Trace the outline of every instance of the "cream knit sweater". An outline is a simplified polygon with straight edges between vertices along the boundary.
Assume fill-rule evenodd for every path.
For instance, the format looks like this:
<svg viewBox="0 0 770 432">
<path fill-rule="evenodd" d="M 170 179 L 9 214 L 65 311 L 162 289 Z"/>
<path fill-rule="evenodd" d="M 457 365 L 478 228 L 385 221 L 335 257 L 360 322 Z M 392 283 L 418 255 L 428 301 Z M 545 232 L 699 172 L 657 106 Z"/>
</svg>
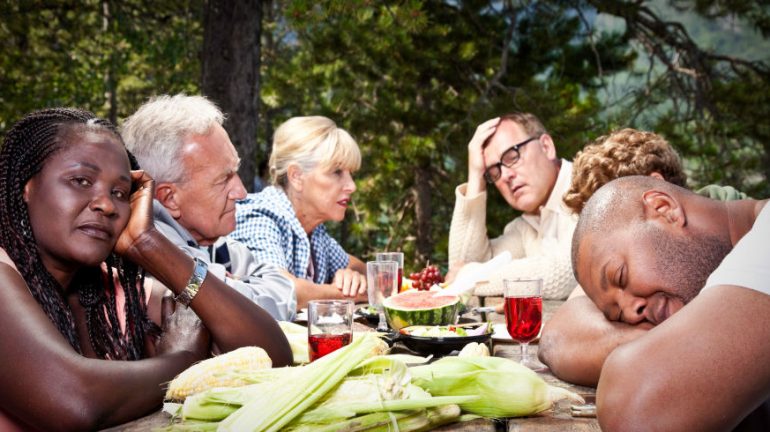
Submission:
<svg viewBox="0 0 770 432">
<path fill-rule="evenodd" d="M 563 204 L 562 197 L 569 187 L 572 173 L 572 163 L 562 159 L 560 171 L 554 188 L 546 204 L 540 208 L 540 215 L 523 215 L 506 224 L 502 236 L 489 240 L 486 227 L 487 192 L 471 197 L 465 197 L 467 183 L 456 188 L 456 202 L 450 228 L 449 243 L 449 259 L 450 269 L 464 263 L 460 273 L 473 272 L 478 265 L 507 250 L 512 254 L 513 261 L 498 272 L 489 275 L 487 283 L 479 282 L 473 292 L 477 295 L 491 296 L 502 295 L 502 280 L 506 278 L 527 277 L 543 278 L 543 299 L 565 299 L 577 285 L 571 268 L 571 240 L 578 218 Z"/>
</svg>

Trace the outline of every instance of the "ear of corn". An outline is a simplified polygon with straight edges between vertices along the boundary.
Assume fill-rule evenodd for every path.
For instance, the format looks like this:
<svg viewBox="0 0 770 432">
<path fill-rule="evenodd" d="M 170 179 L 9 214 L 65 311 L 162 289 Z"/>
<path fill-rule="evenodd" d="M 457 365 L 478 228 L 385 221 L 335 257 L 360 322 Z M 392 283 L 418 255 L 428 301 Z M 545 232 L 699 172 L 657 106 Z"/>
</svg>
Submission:
<svg viewBox="0 0 770 432">
<path fill-rule="evenodd" d="M 413 382 L 435 396 L 452 395 L 482 395 L 482 398 L 466 403 L 460 403 L 460 407 L 465 411 L 485 417 L 496 418 L 524 416 L 534 414 L 551 408 L 556 398 L 568 397 L 577 401 L 583 400 L 580 396 L 563 389 L 556 391 L 533 371 L 511 360 L 494 357 L 445 357 L 429 365 L 412 368 Z"/>
<path fill-rule="evenodd" d="M 458 357 L 474 357 L 472 356 L 481 357 L 486 357 L 490 356 L 489 350 L 486 344 L 480 344 L 476 342 L 470 342 L 464 346 L 462 350 L 458 353 Z"/>
<path fill-rule="evenodd" d="M 302 367 L 299 373 L 295 375 L 296 379 L 270 391 L 257 395 L 221 422 L 219 427 L 219 431 L 275 431 L 279 430 L 315 403 L 334 387 L 353 369 L 362 361 L 387 349 L 387 346 L 376 334 L 365 333 L 355 337 L 350 344 L 329 354 L 314 362 Z"/>
<path fill-rule="evenodd" d="M 171 381 L 164 397 L 168 400 L 183 400 L 189 396 L 202 391 L 217 387 L 231 387 L 240 386 L 250 383 L 242 377 L 241 373 L 266 369 L 270 369 L 272 365 L 271 359 L 263 349 L 254 346 L 240 348 L 230 352 L 204 360 L 188 368 Z"/>
<path fill-rule="evenodd" d="M 284 321 L 278 321 L 279 325 L 287 338 L 293 355 L 293 365 L 304 364 L 309 362 L 308 331 L 307 327 L 292 322 Z"/>
</svg>

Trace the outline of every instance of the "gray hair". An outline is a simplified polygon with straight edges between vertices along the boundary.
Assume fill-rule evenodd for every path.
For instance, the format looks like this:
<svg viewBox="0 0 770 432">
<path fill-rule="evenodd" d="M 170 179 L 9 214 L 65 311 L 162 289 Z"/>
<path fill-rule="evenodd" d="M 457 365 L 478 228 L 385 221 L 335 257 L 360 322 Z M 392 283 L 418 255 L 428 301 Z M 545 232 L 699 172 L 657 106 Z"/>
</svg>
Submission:
<svg viewBox="0 0 770 432">
<path fill-rule="evenodd" d="M 135 113 L 125 120 L 121 128 L 121 133 L 127 147 L 134 155 L 143 169 L 158 182 L 181 182 L 184 178 L 183 168 L 180 162 L 180 153 L 186 137 L 190 135 L 205 135 L 216 124 L 222 125 L 225 116 L 213 102 L 202 96 L 188 96 L 184 94 L 178 94 L 173 96 L 165 95 L 154 97 L 140 107 Z"/>
</svg>

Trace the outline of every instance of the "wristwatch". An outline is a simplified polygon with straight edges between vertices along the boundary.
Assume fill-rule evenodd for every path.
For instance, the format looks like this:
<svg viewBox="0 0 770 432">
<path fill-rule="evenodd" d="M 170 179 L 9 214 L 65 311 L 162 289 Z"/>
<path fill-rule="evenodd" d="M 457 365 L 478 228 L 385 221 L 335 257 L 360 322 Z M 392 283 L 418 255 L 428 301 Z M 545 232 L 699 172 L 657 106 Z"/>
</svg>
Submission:
<svg viewBox="0 0 770 432">
<path fill-rule="evenodd" d="M 175 297 L 175 301 L 187 307 L 188 307 L 191 302 L 196 295 L 206 277 L 208 272 L 206 263 L 198 258 L 194 258 L 194 262 L 195 264 L 193 272 L 185 288 Z"/>
</svg>

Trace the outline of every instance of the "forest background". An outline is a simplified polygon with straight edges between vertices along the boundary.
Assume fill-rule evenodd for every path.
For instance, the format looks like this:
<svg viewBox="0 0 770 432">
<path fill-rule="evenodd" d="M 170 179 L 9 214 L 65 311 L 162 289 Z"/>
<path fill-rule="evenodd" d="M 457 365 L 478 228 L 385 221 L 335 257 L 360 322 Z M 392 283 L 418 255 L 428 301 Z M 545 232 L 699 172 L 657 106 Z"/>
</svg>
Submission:
<svg viewBox="0 0 770 432">
<path fill-rule="evenodd" d="M 250 190 L 267 180 L 267 166 L 273 129 L 292 115 L 326 115 L 355 136 L 363 152 L 363 167 L 356 175 L 357 191 L 345 221 L 329 227 L 347 251 L 366 260 L 381 250 L 404 250 L 409 272 L 430 261 L 446 268 L 448 232 L 454 201 L 454 188 L 467 178 L 467 144 L 479 122 L 509 111 L 530 111 L 539 116 L 555 140 L 560 156 L 569 159 L 584 145 L 615 128 L 634 127 L 663 134 L 683 157 L 691 188 L 713 183 L 731 185 L 756 197 L 770 197 L 770 7 L 767 0 L 564 0 L 560 1 L 364 0 L 48 0 L 0 0 L 0 136 L 26 112 L 50 106 L 79 106 L 119 123 L 152 95 L 182 93 L 207 95 L 229 115 L 225 126 L 243 159 L 240 175 Z M 493 189 L 488 210 L 489 235 L 496 236 L 516 214 Z"/>
</svg>

